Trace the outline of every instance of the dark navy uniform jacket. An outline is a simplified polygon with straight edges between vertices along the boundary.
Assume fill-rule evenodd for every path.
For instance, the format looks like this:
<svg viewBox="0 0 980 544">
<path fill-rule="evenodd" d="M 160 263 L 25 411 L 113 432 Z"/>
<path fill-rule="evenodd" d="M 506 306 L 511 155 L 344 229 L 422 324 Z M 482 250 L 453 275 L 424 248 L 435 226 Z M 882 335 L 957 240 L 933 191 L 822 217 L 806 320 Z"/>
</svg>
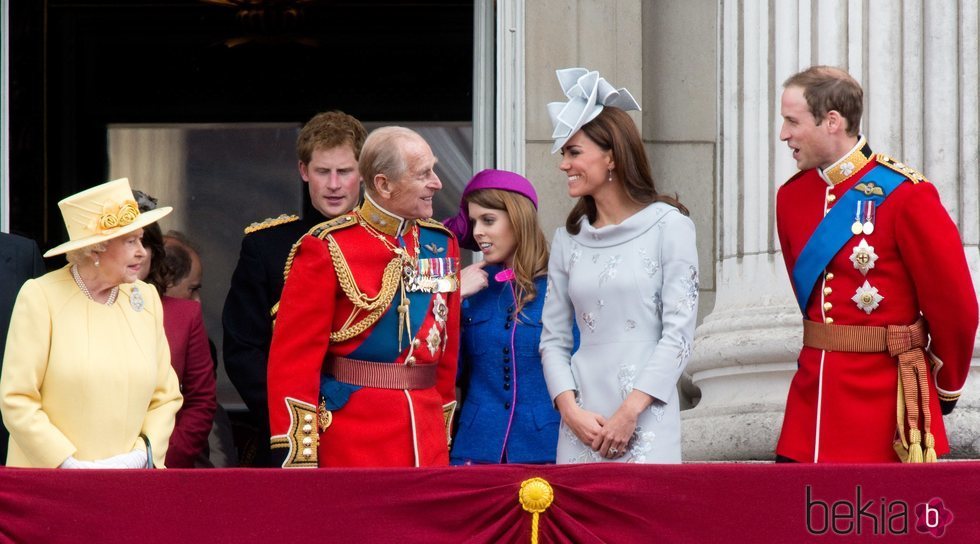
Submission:
<svg viewBox="0 0 980 544">
<path fill-rule="evenodd" d="M 295 219 L 277 224 L 277 220 L 266 221 L 274 226 L 260 227 L 243 238 L 239 260 L 233 274 L 222 314 L 223 332 L 223 358 L 227 374 L 248 408 L 258 431 L 255 442 L 254 459 L 243 459 L 244 464 L 269 466 L 269 423 L 267 399 L 267 370 L 273 323 L 270 311 L 280 298 L 284 282 L 283 272 L 286 260 L 293 244 L 300 240 L 309 230 L 325 219 L 316 215 L 308 219 Z"/>
</svg>

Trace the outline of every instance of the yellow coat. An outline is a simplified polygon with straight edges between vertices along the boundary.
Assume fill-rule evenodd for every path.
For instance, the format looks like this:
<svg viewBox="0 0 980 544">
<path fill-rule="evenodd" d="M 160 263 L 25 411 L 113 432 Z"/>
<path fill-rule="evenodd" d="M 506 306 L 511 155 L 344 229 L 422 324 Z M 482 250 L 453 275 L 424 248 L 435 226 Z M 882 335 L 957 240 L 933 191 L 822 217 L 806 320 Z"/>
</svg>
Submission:
<svg viewBox="0 0 980 544">
<path fill-rule="evenodd" d="M 163 326 L 162 304 L 154 287 L 142 282 L 121 285 L 117 300 L 112 306 L 96 303 L 81 293 L 67 266 L 25 283 L 15 302 L 0 379 L 0 411 L 10 436 L 7 465 L 53 469 L 70 456 L 87 461 L 102 459 L 143 447 L 140 433 L 150 437 L 155 465 L 162 468 L 177 412 L 182 402 L 177 378 L 171 366 L 169 349 Z M 144 300 L 142 311 L 136 311 L 131 301 L 136 287 Z"/>
</svg>

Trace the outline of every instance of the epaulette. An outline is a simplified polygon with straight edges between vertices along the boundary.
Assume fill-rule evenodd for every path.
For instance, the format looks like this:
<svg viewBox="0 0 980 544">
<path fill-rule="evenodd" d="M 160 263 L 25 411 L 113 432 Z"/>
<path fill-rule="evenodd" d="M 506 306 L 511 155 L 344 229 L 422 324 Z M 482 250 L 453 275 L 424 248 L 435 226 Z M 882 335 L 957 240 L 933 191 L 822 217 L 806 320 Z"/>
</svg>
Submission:
<svg viewBox="0 0 980 544">
<path fill-rule="evenodd" d="M 296 221 L 300 219 L 297 215 L 285 214 L 281 214 L 280 216 L 273 218 L 268 218 L 260 222 L 254 222 L 252 223 L 244 229 L 244 233 L 247 235 L 264 229 Z"/>
<path fill-rule="evenodd" d="M 913 183 L 928 182 L 924 175 L 912 168 L 886 155 L 878 153 L 876 157 L 879 164 L 881 164 L 909 178 Z"/>
<path fill-rule="evenodd" d="M 428 219 L 418 219 L 417 222 L 420 226 L 434 229 L 443 231 L 443 232 L 452 236 L 452 232 L 440 222 L 430 218 Z"/>
<path fill-rule="evenodd" d="M 307 234 L 318 238 L 323 239 L 333 231 L 352 226 L 357 224 L 355 217 L 351 214 L 346 214 L 318 224 L 309 230 Z M 300 243 L 297 240 L 297 245 Z"/>
</svg>

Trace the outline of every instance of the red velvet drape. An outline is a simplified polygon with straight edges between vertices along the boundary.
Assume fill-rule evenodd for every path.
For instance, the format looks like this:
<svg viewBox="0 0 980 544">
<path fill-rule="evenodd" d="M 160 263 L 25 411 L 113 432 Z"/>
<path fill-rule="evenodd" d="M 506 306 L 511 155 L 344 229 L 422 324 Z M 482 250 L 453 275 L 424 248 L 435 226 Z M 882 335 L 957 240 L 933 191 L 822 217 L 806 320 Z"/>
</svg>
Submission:
<svg viewBox="0 0 980 544">
<path fill-rule="evenodd" d="M 868 465 L 795 465 L 693 464 L 677 466 L 580 465 L 572 466 L 478 466 L 437 469 L 221 470 L 93 471 L 0 469 L 0 542 L 34 543 L 195 542 L 219 543 L 282 542 L 512 543 L 530 542 L 531 515 L 521 509 L 517 495 L 522 481 L 535 476 L 545 478 L 554 489 L 554 503 L 540 516 L 540 543 L 656 542 L 711 543 L 838 541 L 938 542 L 932 534 L 918 532 L 916 506 L 941 498 L 945 524 L 939 542 L 980 542 L 980 462 L 951 462 L 928 466 Z M 884 523 L 905 505 L 905 535 L 898 516 L 886 535 Z M 822 522 L 836 508 L 838 536 Z"/>
</svg>

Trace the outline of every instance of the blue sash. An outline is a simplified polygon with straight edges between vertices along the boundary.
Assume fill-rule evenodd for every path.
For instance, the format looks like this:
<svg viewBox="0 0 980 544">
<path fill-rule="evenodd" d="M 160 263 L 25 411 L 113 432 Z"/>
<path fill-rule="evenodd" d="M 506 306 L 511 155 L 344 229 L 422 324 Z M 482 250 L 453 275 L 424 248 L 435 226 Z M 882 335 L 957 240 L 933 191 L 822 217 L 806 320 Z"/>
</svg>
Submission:
<svg viewBox="0 0 980 544">
<path fill-rule="evenodd" d="M 351 353 L 346 357 L 373 362 L 389 362 L 398 357 L 405 346 L 398 347 L 398 317 L 397 306 L 400 299 L 400 293 L 394 299 L 388 309 L 372 328 L 367 338 Z M 410 301 L 409 310 L 409 318 L 412 329 L 410 333 L 405 333 L 404 337 L 409 343 L 416 336 L 429 311 L 435 294 L 424 292 L 408 292 L 406 295 Z M 438 246 L 444 249 L 448 246 L 448 237 L 441 232 L 423 228 L 419 228 L 420 236 L 419 258 L 424 259 L 443 256 L 433 252 L 430 248 Z M 407 245 L 401 239 L 401 248 Z"/>
<path fill-rule="evenodd" d="M 863 200 L 873 200 L 876 207 L 880 207 L 884 200 L 907 178 L 903 175 L 879 164 L 864 175 L 858 183 L 873 183 L 882 189 L 883 195 L 874 194 L 868 195 L 863 191 L 854 188 L 846 192 L 830 210 L 817 227 L 805 245 L 796 262 L 791 275 L 798 304 L 804 316 L 806 315 L 806 306 L 814 288 L 818 277 L 830 261 L 854 235 L 850 229 L 858 201 Z"/>
<path fill-rule="evenodd" d="M 400 294 L 396 294 L 395 298 L 383 315 L 372 327 L 368 336 L 358 347 L 346 356 L 355 359 L 376 362 L 390 362 L 397 358 L 402 350 L 398 345 L 398 315 L 397 310 Z M 326 410 L 339 410 L 348 400 L 351 394 L 360 389 L 360 386 L 339 382 L 330 374 L 323 374 L 321 378 L 320 391 L 324 398 Z M 417 334 L 430 309 L 435 294 L 423 292 L 408 292 L 411 333 L 404 336 L 409 343 Z M 419 258 L 424 259 L 428 258 L 445 257 L 444 252 L 449 244 L 448 236 L 443 232 L 420 227 L 420 239 Z M 401 247 L 405 247 L 404 240 L 400 239 Z M 433 251 L 433 247 L 442 251 Z"/>
</svg>

